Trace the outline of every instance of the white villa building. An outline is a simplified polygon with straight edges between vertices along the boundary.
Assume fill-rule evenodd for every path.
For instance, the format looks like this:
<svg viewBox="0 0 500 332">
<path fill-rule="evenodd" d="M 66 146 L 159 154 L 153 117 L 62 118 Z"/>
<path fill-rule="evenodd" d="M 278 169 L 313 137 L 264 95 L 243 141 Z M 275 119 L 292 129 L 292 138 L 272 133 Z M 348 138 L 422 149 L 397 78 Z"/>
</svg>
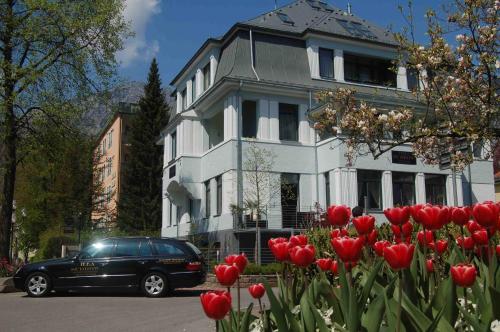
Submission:
<svg viewBox="0 0 500 332">
<path fill-rule="evenodd" d="M 413 157 L 410 146 L 401 146 L 375 160 L 370 156 L 359 156 L 351 167 L 347 167 L 344 145 L 339 143 L 338 137 L 322 137 L 314 129 L 308 113 L 317 107 L 314 96 L 317 91 L 342 87 L 356 89 L 358 97 L 391 110 L 403 105 L 419 107 L 409 90 L 419 88 L 419 81 L 402 67 L 395 73 L 389 69 L 398 51 L 391 33 L 357 16 L 319 1 L 298 0 L 243 23 L 237 23 L 222 37 L 208 39 L 199 49 L 171 82 L 176 100 L 176 109 L 161 139 L 164 149 L 162 236 L 183 237 L 194 233 L 202 235 L 223 252 L 245 251 L 251 257 L 257 232 L 265 245 L 270 236 L 286 235 L 305 227 L 305 221 L 317 203 L 323 208 L 331 204 L 345 204 L 349 206 L 366 206 L 369 213 L 381 218 L 383 209 L 398 205 L 425 203 L 460 205 L 494 199 L 493 161 L 481 159 L 481 149 L 475 149 L 475 161 L 469 169 L 457 174 L 455 191 L 451 171 L 425 165 Z M 245 182 L 243 169 L 245 152 L 251 142 L 274 153 L 273 176 L 287 182 L 295 194 L 293 198 L 275 197 L 256 232 L 256 223 L 232 213 L 231 206 L 242 206 Z M 268 245 L 263 246 L 263 260 Z"/>
</svg>

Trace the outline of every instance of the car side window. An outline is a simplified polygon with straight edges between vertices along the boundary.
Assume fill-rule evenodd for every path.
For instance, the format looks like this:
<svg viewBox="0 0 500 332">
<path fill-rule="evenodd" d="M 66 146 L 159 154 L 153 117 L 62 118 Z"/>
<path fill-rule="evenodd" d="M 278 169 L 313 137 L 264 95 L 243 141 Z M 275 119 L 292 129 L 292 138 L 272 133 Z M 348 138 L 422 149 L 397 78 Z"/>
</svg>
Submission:
<svg viewBox="0 0 500 332">
<path fill-rule="evenodd" d="M 139 241 L 134 239 L 119 239 L 117 245 L 116 245 L 114 257 L 133 257 L 138 255 L 139 247 Z"/>
<path fill-rule="evenodd" d="M 184 256 L 185 254 L 183 250 L 171 243 L 165 242 L 155 242 L 154 245 L 157 254 L 163 256 Z"/>
<path fill-rule="evenodd" d="M 101 241 L 94 243 L 83 250 L 80 255 L 80 258 L 83 259 L 102 258 L 111 257 L 113 249 L 114 243 L 113 241 L 109 240 L 104 240 L 106 241 Z"/>
<path fill-rule="evenodd" d="M 139 251 L 139 256 L 143 257 L 144 256 L 150 256 L 154 255 L 152 253 L 151 245 L 150 247 L 149 241 L 145 240 L 143 241 L 141 241 Z"/>
</svg>

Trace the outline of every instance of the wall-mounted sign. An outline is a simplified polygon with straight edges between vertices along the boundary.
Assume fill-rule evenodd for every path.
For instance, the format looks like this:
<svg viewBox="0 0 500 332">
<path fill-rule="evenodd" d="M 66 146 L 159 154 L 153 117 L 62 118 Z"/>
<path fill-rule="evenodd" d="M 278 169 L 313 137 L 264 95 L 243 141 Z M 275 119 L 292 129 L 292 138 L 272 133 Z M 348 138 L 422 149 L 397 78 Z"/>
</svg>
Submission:
<svg viewBox="0 0 500 332">
<path fill-rule="evenodd" d="M 413 153 L 405 151 L 392 151 L 392 162 L 395 163 L 399 164 L 416 165 L 416 158 L 413 154 Z"/>
</svg>

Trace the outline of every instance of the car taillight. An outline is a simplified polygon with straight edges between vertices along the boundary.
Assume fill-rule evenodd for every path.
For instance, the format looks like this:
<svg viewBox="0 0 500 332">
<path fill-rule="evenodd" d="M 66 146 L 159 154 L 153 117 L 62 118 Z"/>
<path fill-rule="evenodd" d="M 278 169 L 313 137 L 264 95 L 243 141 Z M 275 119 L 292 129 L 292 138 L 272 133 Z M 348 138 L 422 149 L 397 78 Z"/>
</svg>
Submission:
<svg viewBox="0 0 500 332">
<path fill-rule="evenodd" d="M 186 265 L 186 269 L 189 271 L 197 271 L 201 270 L 201 266 L 202 266 L 201 262 L 191 262 Z"/>
</svg>

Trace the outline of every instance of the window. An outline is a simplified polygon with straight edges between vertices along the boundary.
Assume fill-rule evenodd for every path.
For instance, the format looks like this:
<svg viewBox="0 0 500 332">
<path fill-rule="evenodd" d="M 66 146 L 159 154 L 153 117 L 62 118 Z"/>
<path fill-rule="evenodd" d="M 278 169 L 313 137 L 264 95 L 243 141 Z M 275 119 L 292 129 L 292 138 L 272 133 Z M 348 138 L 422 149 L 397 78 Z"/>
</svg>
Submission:
<svg viewBox="0 0 500 332">
<path fill-rule="evenodd" d="M 113 129 L 108 133 L 108 149 L 112 147 L 112 143 Z"/>
<path fill-rule="evenodd" d="M 102 146 L 103 154 L 107 153 L 106 152 L 106 145 L 107 145 L 106 143 L 107 141 L 105 137 L 102 143 Z"/>
<path fill-rule="evenodd" d="M 367 200 L 367 210 L 382 210 L 382 203 L 381 176 L 381 172 L 377 171 L 365 170 L 357 170 L 358 192 L 358 206 L 365 207 L 365 196 Z"/>
<path fill-rule="evenodd" d="M 205 184 L 205 217 L 208 218 L 210 217 L 211 213 L 211 200 L 210 185 L 210 181 L 206 181 Z"/>
<path fill-rule="evenodd" d="M 107 188 L 106 199 L 106 203 L 108 203 L 108 205 L 111 201 L 111 196 L 112 190 L 111 186 L 108 186 Z"/>
<path fill-rule="evenodd" d="M 408 89 L 411 91 L 417 91 L 419 88 L 419 75 L 417 69 L 409 68 L 407 68 L 407 81 Z"/>
<path fill-rule="evenodd" d="M 446 197 L 445 176 L 436 174 L 425 174 L 425 182 L 426 202 L 435 205 L 443 205 L 447 204 Z"/>
<path fill-rule="evenodd" d="M 415 179 L 413 173 L 394 172 L 392 173 L 393 189 L 393 200 L 394 206 L 404 206 L 411 205 L 415 204 Z"/>
<path fill-rule="evenodd" d="M 186 88 L 182 91 L 181 95 L 182 101 L 182 110 L 186 110 L 187 108 L 187 95 Z"/>
<path fill-rule="evenodd" d="M 320 77 L 333 79 L 334 77 L 334 65 L 333 61 L 334 57 L 334 53 L 333 50 L 329 49 L 319 48 L 319 63 Z"/>
<path fill-rule="evenodd" d="M 183 256 L 186 254 L 182 250 L 173 244 L 171 243 L 160 241 L 162 242 L 158 241 L 153 243 L 153 245 L 155 249 L 157 255 L 164 256 Z"/>
<path fill-rule="evenodd" d="M 83 259 L 102 258 L 111 257 L 113 249 L 113 242 L 109 240 L 105 241 L 102 241 L 94 243 L 83 250 L 81 252 L 79 258 Z"/>
<path fill-rule="evenodd" d="M 344 53 L 344 72 L 346 81 L 387 86 L 396 87 L 396 73 L 391 70 L 392 65 L 390 60 L 376 58 Z"/>
<path fill-rule="evenodd" d="M 192 94 L 191 96 L 192 98 L 192 104 L 196 99 L 196 76 L 193 76 L 191 80 L 192 82 L 192 92 L 191 90 Z"/>
<path fill-rule="evenodd" d="M 141 241 L 139 249 L 139 256 L 152 256 L 152 251 L 149 241 L 145 240 L 143 241 Z"/>
<path fill-rule="evenodd" d="M 287 14 L 280 12 L 278 12 L 277 15 L 280 20 L 284 23 L 288 24 L 293 25 L 294 23 Z"/>
<path fill-rule="evenodd" d="M 242 104 L 242 109 L 243 133 L 242 131 L 243 137 L 252 138 L 256 138 L 257 130 L 257 110 L 256 112 L 257 105 L 255 101 L 245 100 Z"/>
<path fill-rule="evenodd" d="M 367 27 L 360 23 L 359 22 L 349 21 L 342 19 L 337 19 L 336 21 L 347 31 L 351 36 L 372 39 L 377 39 L 377 38 Z"/>
<path fill-rule="evenodd" d="M 111 175 L 112 165 L 112 158 L 108 158 L 107 163 L 107 176 Z"/>
<path fill-rule="evenodd" d="M 115 249 L 114 257 L 125 257 L 138 256 L 139 242 L 138 240 L 130 239 L 122 239 L 118 241 L 118 242 Z"/>
<path fill-rule="evenodd" d="M 299 192 L 300 174 L 290 173 L 281 173 L 281 200 L 282 206 L 292 207 L 296 208 L 299 201 Z"/>
<path fill-rule="evenodd" d="M 210 75 L 211 77 L 210 63 L 208 63 L 203 69 L 203 74 L 204 78 L 203 85 L 203 91 L 206 91 L 210 86 Z"/>
<path fill-rule="evenodd" d="M 298 141 L 298 105 L 279 103 L 279 130 L 280 140 Z"/>
<path fill-rule="evenodd" d="M 326 207 L 330 206 L 331 202 L 330 195 L 330 183 L 329 172 L 325 172 L 327 173 L 324 173 L 325 181 L 325 195 Z"/>
<path fill-rule="evenodd" d="M 222 177 L 220 174 L 217 178 L 216 176 L 217 192 L 217 215 L 221 215 L 222 211 Z"/>
<path fill-rule="evenodd" d="M 175 160 L 177 156 L 177 141 L 176 132 L 174 131 L 171 135 L 171 160 Z"/>
<path fill-rule="evenodd" d="M 473 157 L 476 158 L 482 158 L 482 146 L 483 146 L 482 142 L 476 142 L 472 144 Z"/>
</svg>

